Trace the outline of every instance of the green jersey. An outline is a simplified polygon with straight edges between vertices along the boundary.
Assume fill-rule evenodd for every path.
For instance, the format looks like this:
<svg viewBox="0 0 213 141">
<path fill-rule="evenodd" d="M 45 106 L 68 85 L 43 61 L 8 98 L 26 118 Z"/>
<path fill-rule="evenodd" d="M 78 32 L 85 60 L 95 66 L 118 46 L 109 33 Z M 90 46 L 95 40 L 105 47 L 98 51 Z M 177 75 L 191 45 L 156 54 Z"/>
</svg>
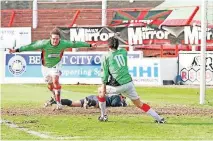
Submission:
<svg viewBox="0 0 213 141">
<path fill-rule="evenodd" d="M 101 64 L 101 68 L 102 74 L 101 73 L 102 82 L 105 84 L 115 86 L 119 86 L 127 83 L 132 81 L 131 75 L 129 74 L 127 62 L 127 51 L 124 49 L 120 49 L 112 52 L 109 52 L 107 55 L 103 56 Z M 110 77 L 110 81 L 109 78 L 109 76 Z M 108 81 L 109 80 L 109 83 Z"/>
<path fill-rule="evenodd" d="M 29 45 L 23 46 L 19 48 L 19 52 L 25 51 L 29 51 L 42 50 L 41 58 L 42 62 L 42 65 L 47 67 L 49 68 L 53 67 L 60 62 L 63 55 L 65 49 L 70 48 L 88 47 L 91 45 L 85 42 L 74 42 L 66 40 L 60 40 L 60 42 L 58 46 L 52 46 L 50 40 L 40 40 L 35 42 L 34 42 Z"/>
</svg>

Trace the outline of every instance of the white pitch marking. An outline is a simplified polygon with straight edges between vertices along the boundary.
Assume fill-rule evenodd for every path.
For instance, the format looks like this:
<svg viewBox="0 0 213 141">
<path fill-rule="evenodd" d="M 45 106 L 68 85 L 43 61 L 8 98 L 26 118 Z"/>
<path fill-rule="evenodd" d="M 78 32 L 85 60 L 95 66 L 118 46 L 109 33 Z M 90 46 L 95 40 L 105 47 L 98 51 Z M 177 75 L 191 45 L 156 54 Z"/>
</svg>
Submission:
<svg viewBox="0 0 213 141">
<path fill-rule="evenodd" d="M 50 136 L 45 134 L 30 130 L 29 130 L 26 128 L 19 127 L 19 126 L 9 121 L 5 120 L 1 120 L 0 124 L 1 123 L 2 124 L 4 124 L 12 128 L 14 128 L 28 133 L 32 135 L 34 135 L 41 138 L 47 139 L 50 138 L 48 139 L 54 138 Z"/>
<path fill-rule="evenodd" d="M 53 139 L 58 140 L 71 139 L 75 139 L 86 138 L 84 137 L 57 137 L 53 136 L 55 137 L 46 134 L 31 130 L 30 130 L 26 128 L 20 127 L 17 125 L 7 120 L 0 120 L 0 124 L 4 124 L 10 127 L 10 128 L 14 128 L 21 131 L 25 132 L 31 135 L 32 135 L 45 139 Z"/>
</svg>

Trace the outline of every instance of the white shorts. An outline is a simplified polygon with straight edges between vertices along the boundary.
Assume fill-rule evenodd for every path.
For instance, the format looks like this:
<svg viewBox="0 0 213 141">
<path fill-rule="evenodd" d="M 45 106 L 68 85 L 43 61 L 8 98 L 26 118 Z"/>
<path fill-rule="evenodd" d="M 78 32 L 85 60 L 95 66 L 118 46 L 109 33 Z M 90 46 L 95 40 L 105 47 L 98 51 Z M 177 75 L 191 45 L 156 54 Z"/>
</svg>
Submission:
<svg viewBox="0 0 213 141">
<path fill-rule="evenodd" d="M 52 76 L 60 76 L 61 74 L 61 63 L 58 63 L 58 64 L 51 68 L 46 67 L 42 65 L 42 68 L 41 66 L 43 76 L 46 83 L 52 83 Z"/>
<path fill-rule="evenodd" d="M 139 98 L 139 97 L 135 89 L 135 87 L 133 83 L 134 82 L 129 82 L 129 83 L 119 86 L 114 87 L 112 86 L 108 86 L 107 84 L 106 89 L 106 93 L 109 94 L 113 94 L 118 93 L 116 94 L 121 94 L 131 99 L 131 100 L 135 100 Z"/>
</svg>

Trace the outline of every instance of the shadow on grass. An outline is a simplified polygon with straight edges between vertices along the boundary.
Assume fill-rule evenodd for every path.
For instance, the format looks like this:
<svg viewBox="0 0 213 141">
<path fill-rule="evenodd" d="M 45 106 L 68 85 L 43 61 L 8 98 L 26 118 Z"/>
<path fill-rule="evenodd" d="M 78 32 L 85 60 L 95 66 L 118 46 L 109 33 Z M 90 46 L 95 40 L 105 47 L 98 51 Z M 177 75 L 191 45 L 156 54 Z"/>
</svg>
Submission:
<svg viewBox="0 0 213 141">
<path fill-rule="evenodd" d="M 151 122 L 147 121 L 138 121 L 134 123 L 141 124 L 150 124 L 165 125 L 180 125 L 187 126 L 191 125 L 196 126 L 203 126 L 201 125 L 206 126 L 213 126 L 213 123 L 205 123 L 199 122 L 201 123 L 197 122 L 184 122 L 186 123 L 180 122 L 171 122 L 168 120 L 167 119 L 166 123 L 157 123 L 154 121 L 149 121 Z M 120 121 L 114 121 L 115 123 Z M 131 124 L 131 120 L 130 122 L 127 124 Z M 133 125 L 133 122 L 132 123 Z"/>
<path fill-rule="evenodd" d="M 192 125 L 196 125 L 197 127 L 197 125 L 201 126 L 202 125 L 209 126 L 213 126 L 213 123 L 192 123 L 194 122 L 188 123 L 183 123 L 179 122 L 181 123 L 174 122 L 176 123 L 168 122 L 164 124 L 173 125 L 186 125 L 184 126 Z"/>
</svg>

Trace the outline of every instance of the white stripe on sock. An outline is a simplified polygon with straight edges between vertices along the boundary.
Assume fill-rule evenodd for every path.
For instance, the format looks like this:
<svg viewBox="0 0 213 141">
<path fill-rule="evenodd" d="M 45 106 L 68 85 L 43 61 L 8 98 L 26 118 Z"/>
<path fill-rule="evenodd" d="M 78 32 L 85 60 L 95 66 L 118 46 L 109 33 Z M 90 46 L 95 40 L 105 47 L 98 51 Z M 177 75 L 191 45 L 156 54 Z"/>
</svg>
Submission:
<svg viewBox="0 0 213 141">
<path fill-rule="evenodd" d="M 152 117 L 158 121 L 162 120 L 161 119 L 161 118 L 151 107 L 147 112 L 147 114 L 151 115 Z"/>
<path fill-rule="evenodd" d="M 106 101 L 104 102 L 100 102 L 99 100 L 99 106 L 101 110 L 101 116 L 102 118 L 105 114 L 106 116 Z"/>
</svg>

